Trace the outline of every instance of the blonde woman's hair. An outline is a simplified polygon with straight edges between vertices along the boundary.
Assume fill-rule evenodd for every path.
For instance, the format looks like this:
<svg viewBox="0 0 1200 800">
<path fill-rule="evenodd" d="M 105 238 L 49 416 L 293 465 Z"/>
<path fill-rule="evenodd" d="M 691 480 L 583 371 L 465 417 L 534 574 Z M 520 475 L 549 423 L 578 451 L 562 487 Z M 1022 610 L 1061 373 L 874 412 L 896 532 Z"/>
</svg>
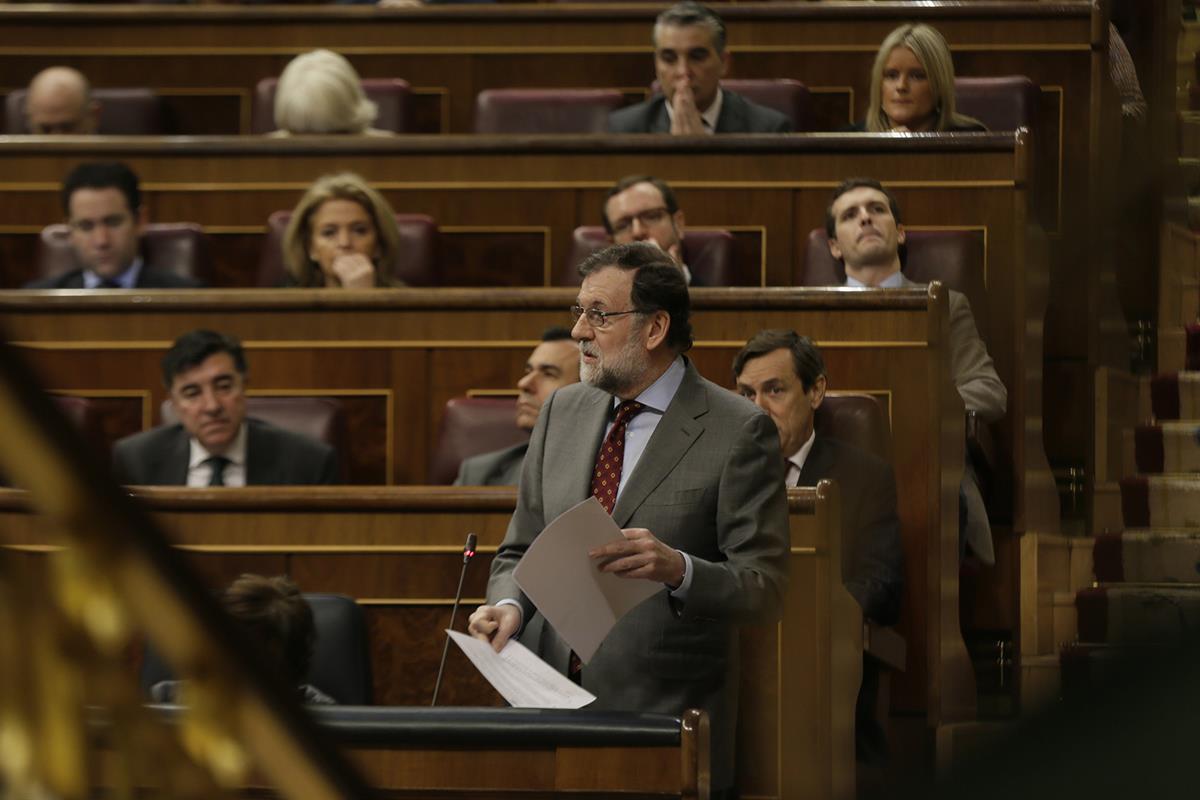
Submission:
<svg viewBox="0 0 1200 800">
<path fill-rule="evenodd" d="M 866 130 L 872 132 L 890 132 L 892 125 L 882 109 L 882 75 L 888 56 L 898 47 L 905 47 L 912 52 L 925 70 L 933 96 L 935 120 L 933 130 L 942 131 L 957 127 L 983 126 L 977 119 L 957 113 L 955 109 L 954 70 L 951 55 L 946 41 L 935 28 L 922 24 L 906 24 L 895 29 L 886 37 L 878 51 L 872 70 L 869 101 L 866 117 Z"/>
<path fill-rule="evenodd" d="M 376 285 L 384 287 L 402 286 L 403 282 L 394 276 L 393 270 L 400 246 L 394 211 L 381 194 L 372 188 L 358 175 L 349 172 L 327 175 L 317 179 L 303 195 L 293 212 L 283 238 L 283 258 L 292 285 L 304 287 L 319 287 L 324 285 L 324 278 L 319 265 L 309 256 L 313 233 L 311 222 L 316 211 L 325 201 L 341 199 L 356 202 L 368 212 L 377 234 L 378 252 L 374 259 Z"/>
<path fill-rule="evenodd" d="M 357 72 L 343 56 L 329 50 L 319 49 L 296 56 L 285 68 L 279 78 L 274 105 L 274 120 L 278 130 L 294 134 L 362 134 L 370 128 L 378 114 L 377 105 L 366 97 Z"/>
</svg>

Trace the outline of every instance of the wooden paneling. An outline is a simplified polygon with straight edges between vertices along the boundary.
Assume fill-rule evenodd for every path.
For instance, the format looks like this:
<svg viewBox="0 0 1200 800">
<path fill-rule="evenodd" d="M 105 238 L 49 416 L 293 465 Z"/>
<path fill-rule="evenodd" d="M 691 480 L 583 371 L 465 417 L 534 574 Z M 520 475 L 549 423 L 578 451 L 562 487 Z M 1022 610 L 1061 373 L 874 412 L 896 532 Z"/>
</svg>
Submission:
<svg viewBox="0 0 1200 800">
<path fill-rule="evenodd" d="M 161 397 L 154 365 L 178 332 L 207 325 L 240 336 L 246 347 L 255 391 L 285 390 L 337 396 L 340 391 L 392 392 L 393 482 L 403 484 L 422 483 L 445 401 L 473 389 L 514 386 L 525 358 L 546 326 L 565 323 L 574 292 L 564 289 L 471 291 L 443 289 L 346 292 L 331 290 L 122 293 L 0 293 L 0 306 L 9 334 L 33 361 L 49 389 L 139 388 Z M 746 339 L 763 327 L 793 327 L 813 337 L 822 346 L 833 389 L 887 394 L 893 421 L 893 453 L 908 574 L 901 626 L 913 655 L 907 672 L 893 685 L 896 709 L 927 712 L 935 722 L 969 715 L 973 694 L 957 692 L 971 676 L 957 628 L 957 494 L 963 449 L 962 405 L 950 382 L 945 361 L 945 293 L 904 290 L 865 293 L 828 289 L 775 289 L 694 290 L 692 297 L 696 345 L 689 354 L 703 374 L 722 385 L 731 387 L 730 362 Z M 220 531 L 238 525 L 236 512 L 207 515 L 204 525 Z M 292 535 L 301 541 L 325 522 L 311 513 Z M 363 543 L 386 543 L 388 530 L 359 533 L 350 528 L 346 536 L 364 536 Z M 1039 451 L 1024 450 L 1026 475 L 1035 470 Z M 477 532 L 486 542 L 499 542 L 501 528 Z M 458 536 L 470 529 L 462 519 Z M 430 517 L 431 526 L 449 523 Z"/>
<path fill-rule="evenodd" d="M 0 196 L 12 210 L 12 224 L 28 226 L 23 236 L 58 214 L 57 181 L 72 164 L 99 156 L 126 159 L 145 179 L 149 204 L 156 219 L 193 219 L 216 231 L 264 218 L 273 210 L 290 206 L 312 177 L 336 169 L 355 169 L 372 178 L 398 208 L 430 214 L 449 230 L 452 241 L 476 236 L 452 231 L 540 228 L 548 231 L 548 250 L 536 251 L 542 234 L 511 233 L 507 248 L 477 251 L 465 277 L 443 276 L 447 283 L 525 280 L 559 265 L 569 252 L 570 232 L 576 225 L 591 224 L 614 174 L 651 171 L 673 183 L 692 225 L 762 231 L 762 280 L 769 286 L 792 286 L 800 268 L 806 232 L 820 225 L 830 189 L 847 175 L 871 174 L 893 187 L 904 206 L 906 223 L 918 227 L 951 227 L 983 232 L 988 284 L 984 339 L 1010 394 L 1010 414 L 996 432 L 1004 450 L 1012 449 L 1017 481 L 1016 529 L 1056 530 L 1056 504 L 1035 502 L 1023 488 L 1029 465 L 1040 461 L 1040 428 L 1028 424 L 1041 417 L 1041 333 L 1050 267 L 1031 239 L 1028 214 L 1029 146 L 1022 136 L 961 134 L 905 140 L 862 136 L 719 137 L 686 144 L 654 136 L 613 139 L 602 137 L 421 137 L 347 144 L 344 140 L 278 141 L 236 139 L 71 141 L 9 140 L 0 144 Z M 294 308 L 275 316 L 257 307 L 240 335 L 260 342 L 297 338 L 291 331 L 307 324 L 315 339 L 461 339 L 461 331 L 475 331 L 482 341 L 496 342 L 500 331 L 461 322 L 476 312 L 449 313 L 431 321 L 409 312 L 348 313 L 339 319 Z M 48 332 L 32 338 L 19 309 L 5 307 L 17 339 L 84 340 L 147 339 L 137 330 L 142 321 L 121 313 L 56 314 Z M 396 465 L 398 482 L 420 481 L 428 442 L 395 439 L 395 451 L 419 466 Z M 307 374 L 313 363 L 334 361 L 333 376 L 368 364 L 299 350 L 288 357 L 287 374 Z M 424 376 L 412 363 L 385 363 L 379 353 L 371 358 L 369 380 L 331 378 L 330 387 L 389 382 L 388 368 Z M 722 338 L 742 342 L 760 326 L 739 325 Z M 423 404 L 422 387 L 408 387 L 395 401 Z M 167 343 L 184 330 L 180 321 L 153 336 Z M 528 315 L 528 323 L 561 324 L 562 316 Z M 211 327 L 227 326 L 223 313 L 201 315 Z M 510 387 L 516 377 L 511 376 L 491 388 Z M 526 342 L 542 329 L 523 329 Z"/>
<path fill-rule="evenodd" d="M 305 591 L 342 592 L 358 599 L 368 618 L 376 704 L 426 705 L 431 696 L 461 562 L 461 544 L 467 529 L 479 534 L 479 560 L 471 566 L 455 628 L 464 630 L 467 614 L 483 597 L 489 560 L 502 539 L 516 497 L 512 489 L 302 489 L 254 488 L 225 490 L 139 490 L 141 498 L 215 591 L 244 570 L 290 575 Z M 791 587 L 780 623 L 746 628 L 743 637 L 740 767 L 743 794 L 764 798 L 853 796 L 854 765 L 852 721 L 862 653 L 861 613 L 840 582 L 840 545 L 836 486 L 824 484 L 816 489 L 790 490 Z M 444 705 L 499 705 L 500 699 L 456 648 L 452 648 L 438 702 Z M 39 518 L 27 514 L 21 493 L 0 490 L 0 544 L 21 547 L 25 553 L 44 551 L 47 540 Z M 614 792 L 620 788 L 580 764 L 575 764 L 559 789 L 599 785 Z M 378 786 L 395 785 L 371 771 Z M 661 769 L 662 758 L 647 762 L 647 768 Z"/>
</svg>

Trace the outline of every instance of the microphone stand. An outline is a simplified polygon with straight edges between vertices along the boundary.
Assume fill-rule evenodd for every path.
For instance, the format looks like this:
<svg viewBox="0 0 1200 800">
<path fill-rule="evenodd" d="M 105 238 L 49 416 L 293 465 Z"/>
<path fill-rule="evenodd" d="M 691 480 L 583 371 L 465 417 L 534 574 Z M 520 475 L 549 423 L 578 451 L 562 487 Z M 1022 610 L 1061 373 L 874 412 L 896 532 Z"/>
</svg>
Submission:
<svg viewBox="0 0 1200 800">
<path fill-rule="evenodd" d="M 453 629 L 456 612 L 460 602 L 467 566 L 475 554 L 477 538 L 476 533 L 469 533 L 463 551 L 462 567 L 451 614 L 449 629 Z M 442 654 L 431 703 L 431 707 L 436 705 L 450 642 L 450 638 L 447 634 Z"/>
</svg>

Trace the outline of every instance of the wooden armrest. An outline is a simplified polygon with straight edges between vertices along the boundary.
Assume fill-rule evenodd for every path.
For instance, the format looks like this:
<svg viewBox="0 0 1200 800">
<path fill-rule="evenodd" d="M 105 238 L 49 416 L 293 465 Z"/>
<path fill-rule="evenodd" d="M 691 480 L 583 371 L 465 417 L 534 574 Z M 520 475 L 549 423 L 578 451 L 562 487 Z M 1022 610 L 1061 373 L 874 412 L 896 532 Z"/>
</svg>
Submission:
<svg viewBox="0 0 1200 800">
<path fill-rule="evenodd" d="M 863 646 L 864 652 L 888 668 L 898 672 L 904 672 L 906 668 L 907 646 L 906 640 L 892 627 L 880 625 L 869 620 L 864 620 L 863 627 Z"/>
</svg>

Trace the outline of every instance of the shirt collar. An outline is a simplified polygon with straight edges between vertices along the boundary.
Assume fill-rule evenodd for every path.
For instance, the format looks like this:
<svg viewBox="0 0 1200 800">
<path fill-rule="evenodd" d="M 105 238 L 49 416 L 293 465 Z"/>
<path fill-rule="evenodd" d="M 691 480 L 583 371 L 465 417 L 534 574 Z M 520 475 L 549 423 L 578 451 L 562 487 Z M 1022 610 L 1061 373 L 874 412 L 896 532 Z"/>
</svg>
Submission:
<svg viewBox="0 0 1200 800">
<path fill-rule="evenodd" d="M 138 255 L 123 272 L 111 279 L 119 288 L 128 289 L 136 288 L 138 279 L 143 266 L 143 259 Z M 95 289 L 100 287 L 104 279 L 92 270 L 86 269 L 83 274 L 83 289 Z"/>
<path fill-rule="evenodd" d="M 246 456 L 247 424 L 243 422 L 239 429 L 238 433 L 228 450 L 222 454 L 232 465 L 245 466 Z M 189 470 L 194 469 L 213 455 L 194 437 L 190 437 Z"/>
<path fill-rule="evenodd" d="M 634 399 L 649 409 L 663 414 L 680 388 L 685 372 L 684 359 L 678 355 L 665 372 L 653 383 Z M 614 408 L 621 403 L 620 398 L 614 397 L 613 402 Z"/>
<path fill-rule="evenodd" d="M 802 470 L 815 441 L 815 429 L 807 440 L 796 453 L 792 454 L 787 460 L 799 470 Z"/>
<path fill-rule="evenodd" d="M 890 275 L 878 284 L 877 288 L 903 288 L 904 280 L 902 272 L 898 270 Z M 845 286 L 849 287 L 860 288 L 870 288 L 865 284 L 847 274 Z"/>
<path fill-rule="evenodd" d="M 723 91 L 718 85 L 718 90 L 714 99 L 708 108 L 701 113 L 701 117 L 705 124 L 708 133 L 715 133 L 717 124 L 723 104 Z M 673 109 L 670 102 L 665 103 L 669 121 L 673 121 Z"/>
</svg>

